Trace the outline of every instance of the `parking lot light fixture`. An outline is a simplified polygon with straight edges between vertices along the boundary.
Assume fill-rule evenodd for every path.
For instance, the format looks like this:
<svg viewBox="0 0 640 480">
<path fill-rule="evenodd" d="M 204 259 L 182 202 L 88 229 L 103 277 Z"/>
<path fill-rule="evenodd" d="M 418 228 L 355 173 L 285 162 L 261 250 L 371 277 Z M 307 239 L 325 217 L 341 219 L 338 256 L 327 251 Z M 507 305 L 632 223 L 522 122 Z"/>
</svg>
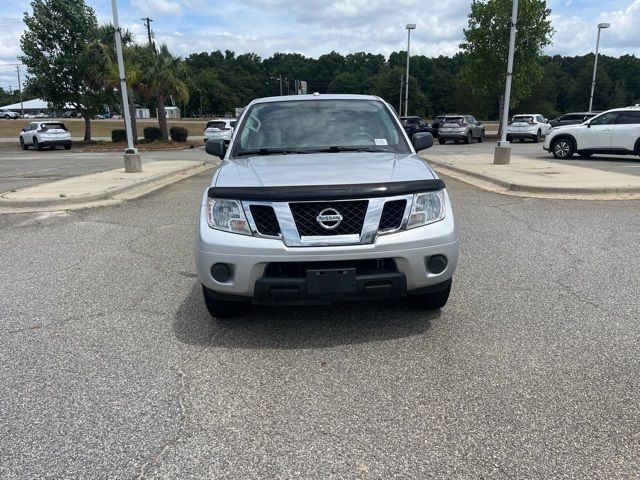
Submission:
<svg viewBox="0 0 640 480">
<path fill-rule="evenodd" d="M 406 27 L 408 36 L 407 45 L 407 56 L 406 73 L 405 96 L 405 116 L 408 116 L 409 86 L 409 78 L 410 56 L 410 34 L 411 30 L 416 29 L 416 24 L 407 24 Z"/>
<path fill-rule="evenodd" d="M 510 164 L 511 143 L 507 141 L 506 134 L 509 111 L 513 70 L 515 43 L 517 26 L 518 10 L 518 0 L 513 0 L 511 26 L 508 57 L 503 111 L 501 127 L 501 139 L 497 144 L 494 155 L 494 164 Z"/>
<path fill-rule="evenodd" d="M 133 132 L 129 107 L 128 90 L 126 80 L 122 50 L 121 33 L 118 16 L 116 0 L 112 0 L 112 9 L 114 24 L 114 33 L 119 74 L 123 107 L 123 111 L 125 122 L 125 127 L 127 139 L 127 148 L 124 153 L 125 173 L 138 173 L 142 171 L 142 166 L 140 156 L 137 149 L 133 144 Z"/>
<path fill-rule="evenodd" d="M 598 55 L 600 39 L 601 30 L 605 29 L 610 27 L 610 23 L 599 23 L 597 26 L 598 30 L 594 64 L 593 76 L 592 80 L 589 107 L 589 113 L 592 112 L 594 93 L 596 81 L 596 76 L 598 59 Z"/>
</svg>

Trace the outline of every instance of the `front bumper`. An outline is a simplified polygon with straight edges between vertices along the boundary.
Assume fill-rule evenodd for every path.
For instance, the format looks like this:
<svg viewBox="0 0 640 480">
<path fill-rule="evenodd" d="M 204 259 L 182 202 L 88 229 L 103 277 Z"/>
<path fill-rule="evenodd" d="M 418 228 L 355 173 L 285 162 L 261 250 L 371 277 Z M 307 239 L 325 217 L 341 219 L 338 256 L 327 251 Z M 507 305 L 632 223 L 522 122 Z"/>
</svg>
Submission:
<svg viewBox="0 0 640 480">
<path fill-rule="evenodd" d="M 408 293 L 445 282 L 452 278 L 458 262 L 459 246 L 450 202 L 448 200 L 446 217 L 439 222 L 409 230 L 378 236 L 373 244 L 334 246 L 288 247 L 281 240 L 240 235 L 212 229 L 207 224 L 206 204 L 200 208 L 195 245 L 195 259 L 199 280 L 214 294 L 253 299 L 256 304 L 264 297 L 265 279 L 265 270 L 270 263 L 316 263 L 355 261 L 378 259 L 392 259 L 396 267 L 396 272 L 384 272 L 385 277 L 371 279 L 363 278 L 355 280 L 360 284 L 349 298 L 357 297 L 359 292 L 373 293 L 377 284 L 388 285 L 380 290 L 382 296 L 402 296 Z M 218 282 L 211 276 L 211 267 L 217 263 L 225 263 L 231 266 L 232 274 L 227 282 Z M 435 255 L 447 256 L 447 266 L 441 273 L 435 274 L 428 271 L 425 263 L 428 258 Z M 302 293 L 307 291 L 302 282 L 298 282 Z"/>
</svg>

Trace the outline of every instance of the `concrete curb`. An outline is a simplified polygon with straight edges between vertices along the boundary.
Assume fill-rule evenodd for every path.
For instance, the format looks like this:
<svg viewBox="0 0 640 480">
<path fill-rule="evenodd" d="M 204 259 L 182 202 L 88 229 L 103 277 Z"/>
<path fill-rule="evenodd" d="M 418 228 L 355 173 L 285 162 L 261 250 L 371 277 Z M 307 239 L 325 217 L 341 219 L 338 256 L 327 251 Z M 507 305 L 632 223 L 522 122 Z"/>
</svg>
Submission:
<svg viewBox="0 0 640 480">
<path fill-rule="evenodd" d="M 465 176 L 475 178 L 512 192 L 519 193 L 566 195 L 580 195 L 584 196 L 593 195 L 640 195 L 640 187 L 632 186 L 608 187 L 603 188 L 583 187 L 558 187 L 524 184 L 511 182 L 500 179 L 487 174 L 471 171 L 426 157 L 425 160 L 436 169 L 448 170 Z"/>
<path fill-rule="evenodd" d="M 201 164 L 195 165 L 191 164 L 179 169 L 155 175 L 136 182 L 121 186 L 108 190 L 103 190 L 80 197 L 66 197 L 44 200 L 17 200 L 7 199 L 0 195 L 0 213 L 10 213 L 29 212 L 45 210 L 60 210 L 86 208 L 93 206 L 99 206 L 139 197 L 158 189 L 215 167 L 215 165 L 207 164 Z M 126 195 L 131 192 L 136 192 L 132 195 Z"/>
</svg>

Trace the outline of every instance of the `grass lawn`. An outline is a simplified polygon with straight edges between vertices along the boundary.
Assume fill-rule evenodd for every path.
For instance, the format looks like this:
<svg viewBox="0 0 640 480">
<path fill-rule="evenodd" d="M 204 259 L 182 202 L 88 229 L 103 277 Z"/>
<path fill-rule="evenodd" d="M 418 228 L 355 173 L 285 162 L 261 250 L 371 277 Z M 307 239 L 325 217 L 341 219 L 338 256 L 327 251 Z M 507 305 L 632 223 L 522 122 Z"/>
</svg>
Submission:
<svg viewBox="0 0 640 480">
<path fill-rule="evenodd" d="M 10 120 L 0 119 L 0 138 L 18 138 L 21 129 L 33 121 L 37 121 L 38 119 L 24 119 Z M 92 120 L 92 137 L 111 137 L 111 131 L 115 129 L 124 129 L 124 120 Z M 179 126 L 187 128 L 189 134 L 195 136 L 202 135 L 207 121 L 198 119 L 191 120 L 168 121 L 169 129 L 173 126 Z M 84 121 L 81 119 L 61 119 L 70 131 L 73 137 L 84 137 Z M 138 119 L 137 123 L 138 137 L 143 138 L 143 129 L 148 126 L 158 126 L 157 119 L 142 120 Z M 54 119 L 39 119 L 45 121 L 49 121 Z"/>
</svg>

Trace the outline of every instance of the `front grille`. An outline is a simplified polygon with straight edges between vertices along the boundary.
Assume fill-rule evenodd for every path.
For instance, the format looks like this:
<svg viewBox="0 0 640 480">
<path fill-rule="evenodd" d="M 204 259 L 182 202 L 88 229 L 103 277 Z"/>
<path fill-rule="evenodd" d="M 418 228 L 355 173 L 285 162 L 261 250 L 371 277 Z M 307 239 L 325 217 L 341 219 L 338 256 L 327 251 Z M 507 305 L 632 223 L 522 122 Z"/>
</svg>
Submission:
<svg viewBox="0 0 640 480">
<path fill-rule="evenodd" d="M 266 205 L 251 205 L 250 209 L 258 231 L 260 234 L 268 236 L 277 236 L 281 233 L 279 224 L 276 216 L 273 207 Z"/>
<path fill-rule="evenodd" d="M 402 200 L 387 201 L 384 206 L 379 225 L 379 231 L 383 232 L 386 231 L 396 230 L 400 228 L 406 207 L 406 199 L 400 199 Z"/>
<path fill-rule="evenodd" d="M 308 269 L 322 269 L 355 268 L 357 276 L 366 275 L 372 275 L 388 273 L 394 273 L 398 271 L 395 260 L 390 258 L 381 258 L 377 259 L 355 260 L 319 262 L 280 262 L 267 264 L 264 273 L 264 278 L 306 278 Z"/>
<path fill-rule="evenodd" d="M 356 201 L 316 202 L 304 203 L 290 203 L 290 208 L 300 236 L 322 236 L 360 234 L 363 226 L 368 204 L 368 200 L 358 200 Z M 326 209 L 332 209 L 339 213 L 343 218 L 337 227 L 330 229 L 326 229 L 321 226 L 317 219 L 318 215 Z M 332 222 L 325 222 L 330 225 Z"/>
</svg>

